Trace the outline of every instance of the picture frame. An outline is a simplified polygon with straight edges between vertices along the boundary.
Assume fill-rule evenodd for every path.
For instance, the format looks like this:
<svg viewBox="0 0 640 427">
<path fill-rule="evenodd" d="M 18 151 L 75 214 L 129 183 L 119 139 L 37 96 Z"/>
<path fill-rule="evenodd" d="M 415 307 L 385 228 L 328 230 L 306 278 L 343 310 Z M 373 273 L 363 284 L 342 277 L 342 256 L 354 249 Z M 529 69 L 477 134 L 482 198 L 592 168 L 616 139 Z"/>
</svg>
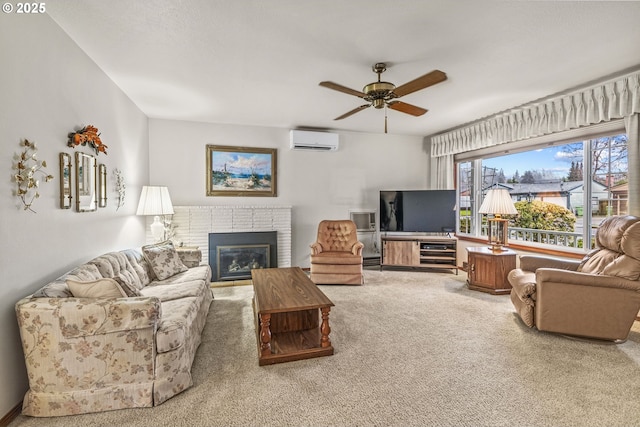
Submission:
<svg viewBox="0 0 640 427">
<path fill-rule="evenodd" d="M 206 145 L 206 192 L 206 196 L 277 197 L 277 149 L 273 148 L 239 147 L 233 146 Z"/>
</svg>

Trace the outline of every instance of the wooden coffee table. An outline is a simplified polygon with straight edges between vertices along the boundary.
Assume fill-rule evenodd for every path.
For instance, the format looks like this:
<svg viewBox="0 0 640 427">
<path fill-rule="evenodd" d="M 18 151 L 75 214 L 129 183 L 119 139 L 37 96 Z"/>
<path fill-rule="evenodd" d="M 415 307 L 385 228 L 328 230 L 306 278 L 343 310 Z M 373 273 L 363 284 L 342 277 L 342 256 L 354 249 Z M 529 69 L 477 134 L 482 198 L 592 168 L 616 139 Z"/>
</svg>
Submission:
<svg viewBox="0 0 640 427">
<path fill-rule="evenodd" d="M 334 351 L 329 336 L 331 330 L 329 324 L 329 314 L 332 303 L 299 267 L 286 268 L 255 269 L 251 270 L 254 292 L 253 302 L 256 326 L 259 362 L 259 366 L 271 364 L 331 355 Z"/>
</svg>

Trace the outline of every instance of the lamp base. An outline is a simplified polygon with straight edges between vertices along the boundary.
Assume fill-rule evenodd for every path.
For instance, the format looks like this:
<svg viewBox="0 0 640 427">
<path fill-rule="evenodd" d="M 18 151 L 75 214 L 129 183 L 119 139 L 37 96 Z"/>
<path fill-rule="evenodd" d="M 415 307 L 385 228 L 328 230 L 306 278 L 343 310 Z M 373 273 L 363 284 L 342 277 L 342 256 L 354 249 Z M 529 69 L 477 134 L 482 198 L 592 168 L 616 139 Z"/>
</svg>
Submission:
<svg viewBox="0 0 640 427">
<path fill-rule="evenodd" d="M 154 222 L 150 225 L 150 229 L 155 241 L 157 242 L 161 242 L 164 238 L 165 227 L 163 223 L 160 219 L 160 216 L 154 216 Z"/>
<path fill-rule="evenodd" d="M 500 248 L 507 244 L 508 240 L 508 220 L 498 217 L 493 218 L 488 218 L 488 242 L 494 252 L 500 252 L 504 251 Z"/>
</svg>

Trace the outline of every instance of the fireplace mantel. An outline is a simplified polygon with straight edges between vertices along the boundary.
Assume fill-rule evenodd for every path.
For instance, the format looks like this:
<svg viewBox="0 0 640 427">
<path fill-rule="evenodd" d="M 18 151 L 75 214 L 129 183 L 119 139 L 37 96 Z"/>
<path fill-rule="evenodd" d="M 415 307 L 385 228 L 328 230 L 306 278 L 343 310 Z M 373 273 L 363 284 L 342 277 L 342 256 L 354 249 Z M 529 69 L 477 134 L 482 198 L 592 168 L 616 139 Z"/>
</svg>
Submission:
<svg viewBox="0 0 640 427">
<path fill-rule="evenodd" d="M 290 267 L 292 258 L 291 247 L 291 206 L 252 206 L 220 205 L 218 206 L 174 206 L 175 213 L 172 218 L 172 223 L 175 228 L 174 243 L 186 246 L 197 246 L 202 250 L 203 258 L 202 262 L 208 265 L 208 233 L 220 232 L 277 231 L 278 267 Z M 147 226 L 147 242 L 152 243 L 153 239 Z"/>
</svg>

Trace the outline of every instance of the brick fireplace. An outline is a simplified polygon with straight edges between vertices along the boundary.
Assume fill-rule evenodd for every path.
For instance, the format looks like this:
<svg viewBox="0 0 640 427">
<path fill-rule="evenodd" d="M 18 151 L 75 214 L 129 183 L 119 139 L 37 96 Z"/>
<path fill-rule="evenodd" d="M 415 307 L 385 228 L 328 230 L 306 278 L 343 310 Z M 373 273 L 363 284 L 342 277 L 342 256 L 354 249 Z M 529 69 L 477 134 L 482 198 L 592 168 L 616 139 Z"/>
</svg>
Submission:
<svg viewBox="0 0 640 427">
<path fill-rule="evenodd" d="M 277 231 L 277 256 L 270 255 L 272 262 L 276 258 L 278 267 L 291 267 L 291 206 L 260 206 L 212 205 L 210 206 L 174 206 L 175 213 L 172 218 L 175 235 L 173 239 L 175 244 L 200 248 L 202 252 L 202 262 L 209 265 L 209 233 L 215 233 L 259 232 L 268 231 Z M 147 242 L 151 244 L 154 240 L 147 225 Z M 150 224 L 150 218 L 146 224 Z M 216 273 L 213 271 L 214 278 Z"/>
<path fill-rule="evenodd" d="M 219 233 L 209 233 L 209 262 L 212 272 L 212 281 L 251 279 L 251 270 L 255 268 L 273 268 L 278 266 L 277 257 L 278 252 L 277 245 L 277 231 L 265 231 L 263 232 L 241 232 Z"/>
</svg>

